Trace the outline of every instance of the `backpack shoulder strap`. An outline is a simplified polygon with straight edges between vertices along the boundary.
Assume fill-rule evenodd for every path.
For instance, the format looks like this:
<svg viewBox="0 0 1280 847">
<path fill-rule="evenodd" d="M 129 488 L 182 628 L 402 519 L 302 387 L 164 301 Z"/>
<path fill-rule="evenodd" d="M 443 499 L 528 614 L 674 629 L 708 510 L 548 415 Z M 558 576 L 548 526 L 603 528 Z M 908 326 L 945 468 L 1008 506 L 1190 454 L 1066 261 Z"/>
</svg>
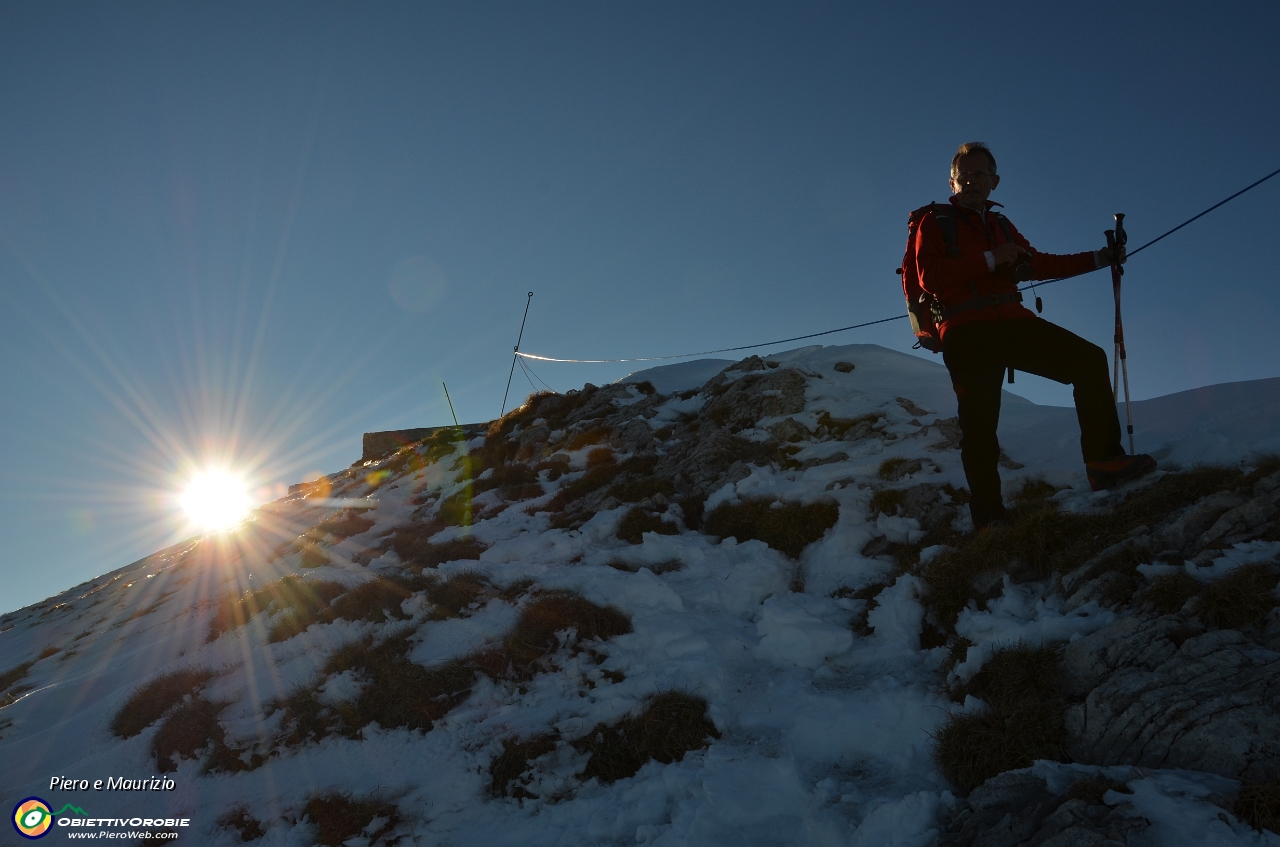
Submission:
<svg viewBox="0 0 1280 847">
<path fill-rule="evenodd" d="M 1012 226 L 1008 219 L 1002 214 L 993 210 L 990 214 L 993 214 L 999 223 L 1006 237 L 1007 242 L 1016 243 Z"/>
<path fill-rule="evenodd" d="M 932 214 L 941 232 L 948 255 L 952 258 L 960 257 L 955 219 L 948 205 L 934 202 L 920 208 L 912 212 L 910 218 L 910 224 L 913 234 L 927 215 Z"/>
</svg>

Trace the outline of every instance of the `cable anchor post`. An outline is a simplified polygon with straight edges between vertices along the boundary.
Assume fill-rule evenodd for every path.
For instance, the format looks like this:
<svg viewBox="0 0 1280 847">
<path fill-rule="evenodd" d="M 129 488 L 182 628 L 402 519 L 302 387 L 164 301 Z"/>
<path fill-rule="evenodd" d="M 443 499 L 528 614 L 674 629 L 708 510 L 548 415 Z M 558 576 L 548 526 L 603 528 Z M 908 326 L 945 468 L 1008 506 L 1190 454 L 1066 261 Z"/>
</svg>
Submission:
<svg viewBox="0 0 1280 847">
<path fill-rule="evenodd" d="M 529 291 L 527 295 L 526 305 L 517 341 L 514 347 L 513 356 L 507 385 L 505 389 L 499 419 L 505 414 L 505 405 L 507 401 L 511 382 L 519 355 L 519 349 L 523 334 L 532 297 L 535 292 Z"/>
<path fill-rule="evenodd" d="M 1119 257 L 1127 241 L 1127 234 L 1124 229 L 1124 213 L 1114 214 L 1116 225 L 1115 230 L 1106 230 L 1107 245 L 1112 255 L 1111 269 L 1115 307 L 1115 313 L 1113 373 L 1113 399 L 1118 403 L 1121 378 L 1123 382 L 1129 453 L 1135 455 L 1134 432 L 1127 365 L 1127 354 L 1124 337 L 1121 307 L 1121 284 L 1124 270 Z"/>
</svg>

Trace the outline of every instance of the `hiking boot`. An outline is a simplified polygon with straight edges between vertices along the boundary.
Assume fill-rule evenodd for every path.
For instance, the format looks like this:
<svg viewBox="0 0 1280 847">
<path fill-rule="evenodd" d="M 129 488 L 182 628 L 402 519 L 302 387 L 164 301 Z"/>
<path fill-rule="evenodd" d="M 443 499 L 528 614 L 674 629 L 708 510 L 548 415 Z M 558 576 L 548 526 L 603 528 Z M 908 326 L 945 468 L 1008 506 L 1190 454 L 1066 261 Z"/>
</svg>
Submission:
<svg viewBox="0 0 1280 847">
<path fill-rule="evenodd" d="M 1136 479 L 1156 469 L 1156 462 L 1150 455 L 1144 454 L 1132 455 L 1121 454 L 1106 460 L 1086 462 L 1087 477 L 1093 492 L 1114 488 Z"/>
</svg>

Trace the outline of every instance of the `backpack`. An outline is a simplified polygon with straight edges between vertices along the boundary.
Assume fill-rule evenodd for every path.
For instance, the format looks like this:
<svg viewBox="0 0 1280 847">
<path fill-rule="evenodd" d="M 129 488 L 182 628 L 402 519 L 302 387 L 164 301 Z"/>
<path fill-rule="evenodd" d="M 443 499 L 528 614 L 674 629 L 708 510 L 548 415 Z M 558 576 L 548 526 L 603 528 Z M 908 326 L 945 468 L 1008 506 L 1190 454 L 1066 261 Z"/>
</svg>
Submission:
<svg viewBox="0 0 1280 847">
<path fill-rule="evenodd" d="M 931 203 L 910 213 L 908 229 L 909 234 L 902 264 L 895 272 L 900 275 L 912 330 L 917 340 L 914 347 L 926 349 L 935 354 L 941 352 L 942 344 L 938 325 L 942 320 L 941 304 L 921 287 L 915 259 L 915 246 L 918 230 L 925 217 L 932 212 L 944 238 L 948 255 L 956 259 L 961 254 L 958 247 L 955 222 L 948 208 L 940 204 Z"/>
<path fill-rule="evenodd" d="M 974 299 L 945 310 L 940 302 L 921 287 L 915 259 L 915 245 L 918 229 L 927 215 L 932 213 L 941 232 L 948 255 L 953 258 L 960 258 L 955 220 L 949 204 L 932 203 L 911 212 L 909 219 L 909 235 L 902 264 L 895 272 L 900 275 L 913 332 L 916 337 L 914 348 L 923 348 L 936 354 L 943 350 L 939 325 L 944 319 L 960 311 L 994 305 L 998 302 L 1021 301 L 1022 295 L 997 295 L 993 297 Z M 1014 241 L 1011 225 L 1003 215 L 991 210 L 1009 242 Z"/>
</svg>

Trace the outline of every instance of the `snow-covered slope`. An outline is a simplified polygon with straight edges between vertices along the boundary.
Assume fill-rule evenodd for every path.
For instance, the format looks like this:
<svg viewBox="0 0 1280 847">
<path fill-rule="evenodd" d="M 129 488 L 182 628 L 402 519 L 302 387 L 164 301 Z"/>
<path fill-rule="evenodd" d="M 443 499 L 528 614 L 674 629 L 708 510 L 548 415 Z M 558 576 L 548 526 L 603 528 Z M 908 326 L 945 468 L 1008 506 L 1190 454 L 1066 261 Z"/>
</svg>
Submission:
<svg viewBox="0 0 1280 847">
<path fill-rule="evenodd" d="M 888 487 L 962 488 L 950 382 L 940 365 L 870 345 L 808 348 L 735 365 L 690 363 L 638 372 L 621 384 L 541 406 L 491 436 L 460 445 L 441 440 L 332 476 L 332 490 L 271 503 L 237 532 L 192 540 L 0 619 L 0 673 L 18 669 L 0 688 L 0 797 L 39 797 L 74 818 L 187 818 L 181 837 L 199 844 L 315 844 L 322 838 L 323 799 L 335 794 L 374 805 L 342 808 L 363 821 L 345 843 L 424 844 L 929 845 L 958 795 L 931 759 L 932 735 L 956 705 L 946 694 L 948 650 L 922 645 L 922 583 L 871 542 L 912 543 L 924 535 L 916 519 L 876 512 L 871 496 Z M 1140 444 L 1178 461 L 1240 461 L 1280 445 L 1280 379 L 1216 387 L 1134 404 Z M 1148 817 L 1161 844 L 1280 844 L 1280 837 L 1255 833 L 1210 802 L 1235 781 L 1190 771 L 1129 774 L 1133 814 Z M 1007 395 L 1000 437 L 1010 458 L 1007 485 L 1041 475 L 1066 488 L 1054 498 L 1067 511 L 1115 501 L 1088 491 L 1076 457 L 1074 414 Z M 1007 589 L 989 609 L 967 611 L 970 675 L 998 642 L 1076 640 L 1114 622 L 1117 614 L 1094 601 L 1065 612 L 1049 586 Z M 793 557 L 762 542 L 699 532 L 698 510 L 757 497 L 822 506 L 834 521 Z M 610 771 L 609 744 L 641 735 L 656 704 L 670 705 L 695 733 L 664 754 Z M 583 615 L 544 643 L 531 641 L 531 618 L 561 601 Z M 134 693 L 162 677 L 179 691 L 149 716 Z M 1038 772 L 1061 794 L 1081 768 L 1041 761 Z M 93 782 L 158 777 L 161 790 L 94 790 Z M 443 686 L 435 699 L 414 699 L 427 683 Z M 465 505 L 475 525 L 451 519 Z M 88 780 L 87 791 L 50 780 Z M 875 604 L 857 593 L 881 585 Z M 232 602 L 252 589 L 257 605 Z"/>
</svg>

